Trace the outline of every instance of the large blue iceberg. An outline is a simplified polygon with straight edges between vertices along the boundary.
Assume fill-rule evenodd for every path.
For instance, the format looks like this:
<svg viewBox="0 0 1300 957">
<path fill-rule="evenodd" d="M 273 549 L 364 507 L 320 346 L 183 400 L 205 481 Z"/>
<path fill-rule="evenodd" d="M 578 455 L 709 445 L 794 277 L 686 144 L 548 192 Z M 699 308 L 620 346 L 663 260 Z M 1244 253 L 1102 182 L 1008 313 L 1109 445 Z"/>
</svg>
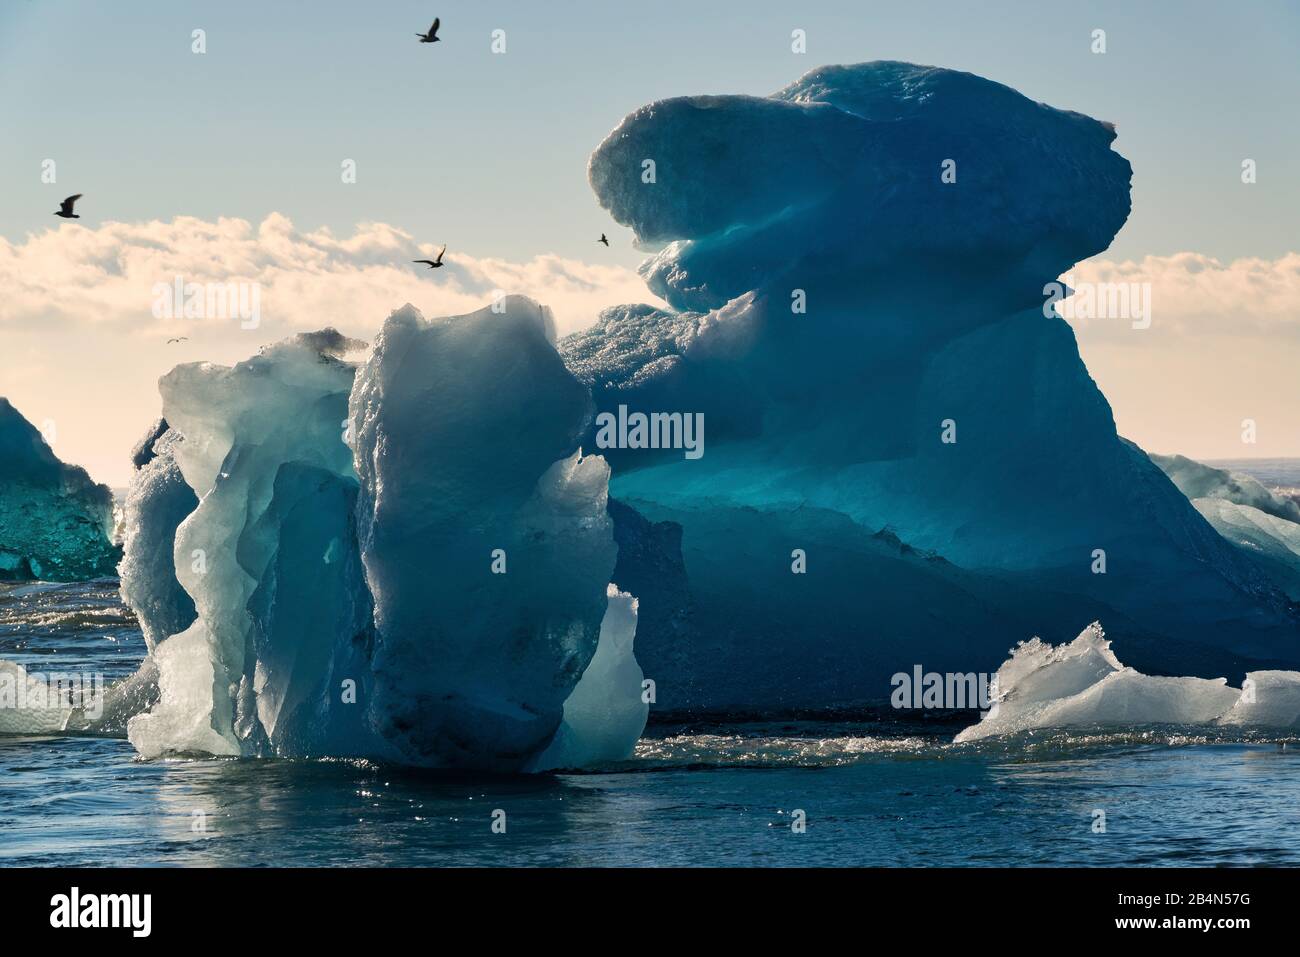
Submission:
<svg viewBox="0 0 1300 957">
<path fill-rule="evenodd" d="M 158 677 L 157 704 L 128 723 L 140 753 L 356 755 L 437 767 L 537 770 L 625 758 L 645 724 L 649 703 L 673 711 L 752 713 L 853 706 L 887 698 L 895 671 L 993 671 L 1012 642 L 1036 634 L 1060 642 L 1099 618 L 1123 658 L 1151 675 L 1235 676 L 1297 661 L 1297 611 L 1270 567 L 1219 534 L 1143 451 L 1120 437 L 1064 320 L 1043 317 L 1044 284 L 1107 246 L 1128 215 L 1130 165 L 1112 149 L 1113 128 L 968 74 L 890 62 L 818 69 L 772 97 L 718 96 L 669 99 L 634 112 L 594 152 L 588 174 L 600 202 L 654 252 L 641 271 L 670 307 L 613 305 L 591 329 L 558 342 L 546 307 L 511 295 L 472 315 L 427 321 L 408 305 L 389 317 L 371 350 L 331 329 L 279 343 L 235 366 L 181 365 L 160 381 L 165 419 L 145 438 L 128 504 L 123 593 L 140 614 Z"/>
<path fill-rule="evenodd" d="M 889 676 L 918 662 L 941 671 L 992 670 L 1016 635 L 1064 640 L 1099 618 L 1126 661 L 1153 673 L 1238 676 L 1251 667 L 1300 658 L 1296 609 L 1261 564 L 1223 539 L 1140 449 L 1117 436 L 1110 408 L 1087 373 L 1068 324 L 1043 313 L 1045 284 L 1107 246 L 1129 212 L 1130 165 L 1112 149 L 1111 125 L 1033 102 L 1011 89 L 968 74 L 892 62 L 818 69 L 770 97 L 685 97 L 654 103 L 628 116 L 594 152 L 588 174 L 600 202 L 645 244 L 664 244 L 641 272 L 675 312 L 635 304 L 607 309 L 594 328 L 561 342 L 561 350 L 604 414 L 702 413 L 707 439 L 705 455 L 693 461 L 677 449 L 600 449 L 614 468 L 611 490 L 638 550 L 622 553 L 614 579 L 639 597 L 638 659 L 657 682 L 661 708 L 724 709 L 821 707 L 887 697 Z"/>
</svg>

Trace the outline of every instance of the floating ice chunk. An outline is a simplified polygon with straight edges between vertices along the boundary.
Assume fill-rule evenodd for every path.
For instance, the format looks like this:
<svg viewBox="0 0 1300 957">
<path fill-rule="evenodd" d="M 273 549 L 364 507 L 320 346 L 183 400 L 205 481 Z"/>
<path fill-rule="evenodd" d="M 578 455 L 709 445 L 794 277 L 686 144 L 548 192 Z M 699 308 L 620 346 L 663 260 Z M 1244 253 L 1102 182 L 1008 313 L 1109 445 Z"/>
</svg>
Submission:
<svg viewBox="0 0 1300 957">
<path fill-rule="evenodd" d="M 1243 693 L 1231 709 L 1218 720 L 1222 725 L 1255 726 L 1267 728 L 1300 728 L 1300 672 L 1274 670 L 1249 672 L 1243 685 Z"/>
<path fill-rule="evenodd" d="M 1300 672 L 1257 672 L 1246 676 L 1256 684 L 1250 695 L 1227 685 L 1226 679 L 1148 676 L 1122 665 L 1114 655 L 1099 623 L 1093 623 L 1070 643 L 1056 647 L 1036 639 L 1020 644 L 998 671 L 996 701 L 980 722 L 965 729 L 954 738 L 959 743 L 1035 729 L 1092 726 L 1128 728 L 1154 724 L 1193 726 L 1218 723 L 1266 725 L 1277 728 L 1293 728 L 1300 711 Z"/>
<path fill-rule="evenodd" d="M 1106 678 L 1124 669 L 1111 650 L 1099 623 L 1093 623 L 1071 643 L 1054 646 L 1036 637 L 1018 645 L 997 673 L 998 700 L 1014 699 L 1020 705 L 1038 704 L 1070 697 L 1096 685 Z"/>
<path fill-rule="evenodd" d="M 36 735 L 62 731 L 75 709 L 43 675 L 29 674 L 20 664 L 0 659 L 0 734 L 19 735 L 31 734 Z"/>
<path fill-rule="evenodd" d="M 637 623 L 637 600 L 611 584 L 608 589 L 608 607 L 602 621 L 597 649 L 577 685 L 563 704 L 563 720 L 550 745 L 537 760 L 535 770 L 583 767 L 587 765 L 622 760 L 629 757 L 646 724 L 649 706 L 644 700 L 643 673 L 632 651 Z"/>
<path fill-rule="evenodd" d="M 62 671 L 57 667 L 44 671 L 29 672 L 19 663 L 0 660 L 0 735 L 37 735 L 64 732 L 124 735 L 128 719 L 149 707 L 157 699 L 157 671 L 153 659 L 146 657 L 133 675 L 106 686 L 100 675 L 76 671 Z"/>
</svg>

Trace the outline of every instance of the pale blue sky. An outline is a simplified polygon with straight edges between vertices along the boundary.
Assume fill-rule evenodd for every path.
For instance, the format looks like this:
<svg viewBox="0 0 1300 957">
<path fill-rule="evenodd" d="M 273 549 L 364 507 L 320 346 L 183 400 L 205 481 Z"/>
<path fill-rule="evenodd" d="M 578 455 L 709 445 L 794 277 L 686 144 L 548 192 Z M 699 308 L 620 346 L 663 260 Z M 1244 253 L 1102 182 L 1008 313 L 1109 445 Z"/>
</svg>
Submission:
<svg viewBox="0 0 1300 957">
<path fill-rule="evenodd" d="M 155 218 L 238 216 L 256 222 L 275 209 L 304 229 L 324 225 L 345 234 L 361 219 L 387 222 L 475 255 L 522 259 L 544 251 L 593 260 L 592 238 L 605 230 L 618 241 L 604 261 L 633 265 L 641 257 L 596 205 L 585 180 L 586 155 L 627 111 L 656 98 L 687 93 L 770 93 L 818 64 L 892 58 L 970 70 L 1015 87 L 1035 99 L 1117 123 L 1117 147 L 1135 166 L 1135 212 L 1111 251 L 1118 258 L 1192 250 L 1223 258 L 1277 255 L 1293 247 L 1300 214 L 1300 6 L 1293 2 L 851 2 L 514 2 L 344 2 L 7 0 L 0 8 L 0 178 L 5 184 L 0 233 L 11 240 L 53 225 L 54 193 L 85 192 L 84 223 Z M 413 37 L 441 15 L 443 43 L 422 46 Z M 1259 163 L 1259 184 L 1243 189 L 1238 170 L 1244 156 Z M 342 186 L 338 166 L 345 157 L 359 162 L 358 184 Z M 791 54 L 788 35 L 796 26 L 808 32 L 808 54 Z M 40 161 L 58 161 L 58 186 L 40 184 Z M 507 54 L 489 53 L 490 31 L 499 27 L 507 33 Z M 1090 31 L 1107 30 L 1108 53 L 1090 53 Z M 190 53 L 192 29 L 207 30 L 207 54 Z"/>
</svg>

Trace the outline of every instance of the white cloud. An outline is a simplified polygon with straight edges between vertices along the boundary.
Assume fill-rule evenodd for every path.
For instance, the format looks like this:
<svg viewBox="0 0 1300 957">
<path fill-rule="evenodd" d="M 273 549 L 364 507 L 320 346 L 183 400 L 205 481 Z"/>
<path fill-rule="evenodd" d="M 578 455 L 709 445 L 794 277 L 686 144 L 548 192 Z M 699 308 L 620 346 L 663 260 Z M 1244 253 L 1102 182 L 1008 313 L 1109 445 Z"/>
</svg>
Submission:
<svg viewBox="0 0 1300 957">
<path fill-rule="evenodd" d="M 13 244 L 0 238 L 0 283 L 8 292 L 0 301 L 0 329 L 111 326 L 120 334 L 150 336 L 183 334 L 205 339 L 240 335 L 237 322 L 226 319 L 155 320 L 152 310 L 155 284 L 172 284 L 176 275 L 192 283 L 258 283 L 264 338 L 333 325 L 352 335 L 371 335 L 391 310 L 411 301 L 427 316 L 459 314 L 486 306 L 494 289 L 525 294 L 553 308 L 561 335 L 589 325 L 603 306 L 651 299 L 634 270 L 542 255 L 525 262 L 478 258 L 449 248 L 443 268 L 432 272 L 410 260 L 434 257 L 439 249 L 385 223 L 360 224 L 351 236 L 337 237 L 328 229 L 300 232 L 287 217 L 273 212 L 255 227 L 245 220 L 222 218 L 213 223 L 189 217 L 139 223 L 106 222 L 96 229 L 69 223 Z"/>
<path fill-rule="evenodd" d="M 1190 335 L 1300 337 L 1300 253 L 1288 253 L 1276 259 L 1242 258 L 1226 263 L 1198 253 L 1183 252 L 1168 256 L 1148 256 L 1138 261 L 1088 260 L 1075 267 L 1061 280 L 1077 289 L 1084 283 L 1150 283 L 1151 330 L 1135 329 L 1123 319 L 1070 320 L 1082 337 L 1139 336 L 1154 330 Z"/>
</svg>

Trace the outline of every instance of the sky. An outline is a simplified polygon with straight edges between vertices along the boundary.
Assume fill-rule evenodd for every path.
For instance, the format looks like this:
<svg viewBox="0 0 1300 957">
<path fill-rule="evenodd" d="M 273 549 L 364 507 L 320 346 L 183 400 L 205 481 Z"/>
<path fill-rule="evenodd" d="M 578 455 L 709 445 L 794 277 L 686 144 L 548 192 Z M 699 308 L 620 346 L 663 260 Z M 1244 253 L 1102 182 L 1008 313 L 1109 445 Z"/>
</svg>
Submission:
<svg viewBox="0 0 1300 957">
<path fill-rule="evenodd" d="M 128 449 L 159 411 L 156 379 L 178 361 L 234 362 L 283 335 L 328 324 L 367 339 L 390 310 L 409 301 L 431 316 L 480 308 L 498 287 L 527 293 L 555 308 L 562 332 L 584 327 L 608 304 L 652 300 L 634 271 L 643 254 L 597 204 L 586 180 L 586 156 L 627 112 L 658 98 L 700 93 L 770 93 L 818 65 L 898 58 L 977 72 L 1041 101 L 1116 123 L 1116 148 L 1134 164 L 1133 214 L 1109 250 L 1073 271 L 1076 280 L 1116 277 L 1151 284 L 1152 326 L 1076 321 L 1084 361 L 1114 408 L 1120 431 L 1152 451 L 1206 458 L 1300 455 L 1300 123 L 1300 6 L 1292 2 L 819 2 L 495 3 L 217 2 L 6 0 L 0 7 L 0 241 L 0 391 L 47 434 L 57 454 L 113 486 L 129 480 Z M 263 299 L 258 327 L 154 316 L 155 285 L 175 276 L 211 282 L 257 276 Z M 405 261 L 436 252 L 446 242 L 449 268 L 423 275 Z M 74 224 L 50 216 L 63 195 L 85 193 Z M 436 14 L 442 21 L 439 44 L 415 41 Z M 1242 445 L 1241 421 L 1257 421 L 1257 443 Z M 807 53 L 791 52 L 793 29 L 807 32 Z M 1245 158 L 1256 162 L 1257 182 L 1240 181 Z M 1095 29 L 1106 30 L 1106 53 L 1091 52 Z M 492 52 L 493 30 L 504 31 L 505 53 Z M 193 52 L 195 30 L 204 30 L 205 53 Z M 355 163 L 355 182 L 342 181 L 346 161 Z"/>
</svg>

